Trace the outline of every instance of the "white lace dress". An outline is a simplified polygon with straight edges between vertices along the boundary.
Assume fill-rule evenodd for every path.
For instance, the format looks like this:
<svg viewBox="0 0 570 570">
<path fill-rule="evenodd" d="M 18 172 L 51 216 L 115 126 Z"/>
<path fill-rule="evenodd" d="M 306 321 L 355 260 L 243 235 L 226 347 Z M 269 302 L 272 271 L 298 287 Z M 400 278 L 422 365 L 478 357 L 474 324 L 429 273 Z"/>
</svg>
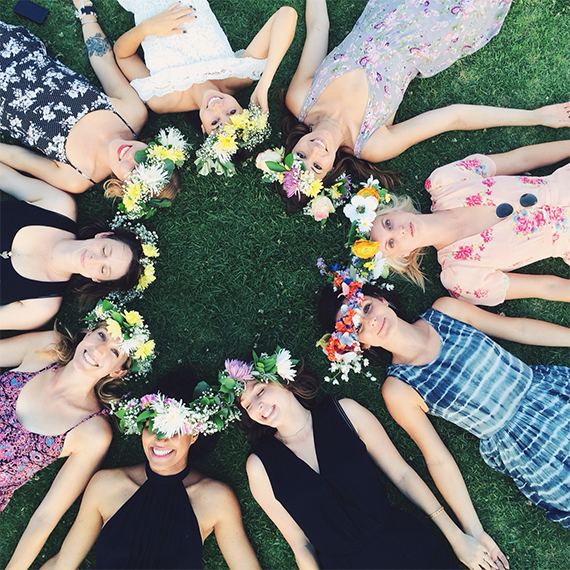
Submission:
<svg viewBox="0 0 570 570">
<path fill-rule="evenodd" d="M 198 18 L 182 25 L 188 32 L 167 37 L 149 36 L 142 41 L 145 63 L 150 72 L 150 77 L 132 80 L 131 84 L 144 102 L 154 96 L 163 96 L 174 91 L 184 91 L 192 86 L 209 80 L 224 79 L 229 77 L 259 79 L 267 61 L 248 57 L 242 58 L 239 51 L 234 53 L 225 34 L 211 9 L 207 0 L 182 0 L 180 4 L 194 6 Z M 171 6 L 174 0 L 118 0 L 122 7 L 134 14 L 135 24 L 162 11 Z"/>
</svg>

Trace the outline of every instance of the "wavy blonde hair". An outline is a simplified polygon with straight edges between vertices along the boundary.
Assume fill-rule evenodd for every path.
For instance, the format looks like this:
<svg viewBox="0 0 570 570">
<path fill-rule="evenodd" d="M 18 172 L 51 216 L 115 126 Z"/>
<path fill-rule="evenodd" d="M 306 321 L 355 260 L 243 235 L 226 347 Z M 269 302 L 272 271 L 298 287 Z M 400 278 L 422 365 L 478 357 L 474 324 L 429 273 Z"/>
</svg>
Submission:
<svg viewBox="0 0 570 570">
<path fill-rule="evenodd" d="M 391 256 L 385 256 L 386 262 L 393 271 L 403 276 L 420 287 L 425 291 L 425 278 L 420 268 L 421 259 L 428 249 L 424 247 L 420 247 L 410 252 L 408 255 L 399 257 Z M 398 211 L 402 211 L 417 214 L 422 214 L 409 196 L 398 196 L 390 194 L 391 199 L 389 203 L 380 207 L 377 211 L 377 216 L 382 216 L 391 212 Z"/>
<path fill-rule="evenodd" d="M 170 179 L 160 192 L 156 198 L 165 198 L 172 201 L 180 192 L 182 188 L 181 176 L 178 169 L 176 167 L 172 173 Z M 124 193 L 123 183 L 124 182 L 116 178 L 110 178 L 104 182 L 104 196 L 107 198 L 117 198 L 122 197 Z"/>
<path fill-rule="evenodd" d="M 58 365 L 63 366 L 69 364 L 73 358 L 78 345 L 89 331 L 105 326 L 105 322 L 100 322 L 92 329 L 82 329 L 73 336 L 66 328 L 64 335 L 55 329 L 58 340 L 53 344 L 52 348 L 40 352 L 52 358 Z M 109 375 L 97 381 L 94 387 L 95 395 L 102 406 L 109 409 L 112 402 L 118 401 L 124 392 L 125 388 L 124 377 L 114 377 Z M 133 362 L 132 357 L 129 355 L 123 364 L 121 368 L 127 371 L 131 369 Z"/>
</svg>

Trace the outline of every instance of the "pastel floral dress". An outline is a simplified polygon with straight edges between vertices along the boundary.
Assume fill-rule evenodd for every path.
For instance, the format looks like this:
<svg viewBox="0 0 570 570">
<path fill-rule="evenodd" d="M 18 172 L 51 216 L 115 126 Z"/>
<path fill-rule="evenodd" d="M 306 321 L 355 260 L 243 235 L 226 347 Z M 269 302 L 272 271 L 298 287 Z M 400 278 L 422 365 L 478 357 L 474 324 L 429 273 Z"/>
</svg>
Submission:
<svg viewBox="0 0 570 570">
<path fill-rule="evenodd" d="M 35 372 L 7 371 L 0 377 L 0 512 L 6 507 L 14 491 L 31 479 L 37 472 L 53 462 L 60 456 L 67 434 L 73 429 L 82 423 L 100 414 L 107 415 L 107 410 L 101 410 L 90 415 L 61 435 L 44 435 L 30 432 L 21 425 L 17 417 L 16 408 L 18 398 L 23 387 L 35 376 L 44 370 L 56 367 L 56 363 Z"/>
<path fill-rule="evenodd" d="M 570 164 L 560 168 L 551 175 L 544 177 L 512 176 L 495 176 L 496 168 L 493 160 L 483 155 L 472 155 L 462 160 L 436 169 L 426 181 L 426 189 L 432 194 L 432 212 L 481 205 L 497 206 L 505 202 L 513 206 L 513 214 L 500 220 L 482 233 L 452 243 L 438 251 L 438 260 L 442 268 L 440 279 L 452 296 L 475 304 L 493 306 L 503 302 L 510 282 L 508 272 L 545 258 L 560 257 L 570 264 Z M 533 207 L 521 207 L 520 200 L 524 194 L 532 194 L 538 199 Z"/>
<path fill-rule="evenodd" d="M 240 51 L 234 53 L 227 38 L 207 0 L 182 0 L 180 4 L 194 7 L 197 18 L 180 26 L 186 29 L 187 33 L 163 37 L 151 35 L 142 41 L 145 63 L 151 76 L 134 80 L 130 83 L 144 102 L 155 96 L 163 96 L 174 91 L 185 91 L 194 84 L 202 83 L 208 80 L 217 80 L 231 77 L 258 80 L 263 72 L 266 61 L 249 57 L 242 58 Z M 134 14 L 137 26 L 142 20 L 162 12 L 173 4 L 173 0 L 118 0 L 122 7 Z"/>
<path fill-rule="evenodd" d="M 396 112 L 410 81 L 416 76 L 429 77 L 441 72 L 459 59 L 478 50 L 499 32 L 512 0 L 370 0 L 352 30 L 342 43 L 329 53 L 316 72 L 311 86 L 300 112 L 299 121 L 303 122 L 314 103 L 334 79 L 348 72 L 360 69 L 364 69 L 368 81 L 369 97 L 359 134 L 354 147 L 354 154 L 359 157 L 370 136 Z"/>
</svg>

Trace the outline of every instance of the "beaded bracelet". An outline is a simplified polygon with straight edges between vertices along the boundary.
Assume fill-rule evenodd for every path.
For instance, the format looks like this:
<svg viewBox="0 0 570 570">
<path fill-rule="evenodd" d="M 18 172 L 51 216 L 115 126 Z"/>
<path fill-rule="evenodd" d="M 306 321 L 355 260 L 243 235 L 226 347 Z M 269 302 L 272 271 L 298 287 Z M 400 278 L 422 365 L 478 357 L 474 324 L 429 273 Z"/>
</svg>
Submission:
<svg viewBox="0 0 570 570">
<path fill-rule="evenodd" d="M 430 519 L 433 519 L 444 511 L 444 506 L 439 506 L 441 507 L 431 514 L 429 516 Z"/>
</svg>

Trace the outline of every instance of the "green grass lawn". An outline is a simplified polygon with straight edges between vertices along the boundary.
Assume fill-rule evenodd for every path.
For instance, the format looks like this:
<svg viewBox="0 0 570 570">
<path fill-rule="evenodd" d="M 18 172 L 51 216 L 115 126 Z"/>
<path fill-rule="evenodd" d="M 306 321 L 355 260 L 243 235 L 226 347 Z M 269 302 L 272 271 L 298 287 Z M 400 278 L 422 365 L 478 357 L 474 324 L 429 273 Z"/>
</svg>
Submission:
<svg viewBox="0 0 570 570">
<path fill-rule="evenodd" d="M 226 357 L 249 359 L 252 349 L 273 351 L 276 345 L 287 347 L 312 370 L 324 377 L 329 366 L 315 343 L 321 335 L 316 319 L 316 304 L 323 282 L 314 265 L 319 256 L 330 262 L 346 260 L 343 245 L 349 222 L 342 216 L 332 216 L 324 228 L 302 214 L 289 215 L 272 186 L 261 182 L 261 173 L 250 164 L 238 168 L 235 178 L 197 177 L 192 159 L 183 170 L 184 191 L 172 207 L 158 212 L 147 225 L 158 232 L 161 255 L 156 264 L 158 278 L 143 298 L 131 304 L 146 317 L 157 343 L 158 354 L 152 375 L 128 388 L 140 395 L 161 375 L 179 367 L 195 368 L 204 380 L 214 381 Z M 433 78 L 412 81 L 396 121 L 454 102 L 528 108 L 569 100 L 570 11 L 567 0 L 515 0 L 501 32 L 488 46 Z M 433 421 L 458 462 L 483 525 L 510 558 L 512 568 L 561 570 L 570 566 L 570 534 L 550 521 L 518 491 L 510 479 L 488 468 L 479 455 L 477 439 L 444 421 Z M 401 192 L 409 192 L 427 213 L 429 201 L 422 184 L 433 169 L 474 152 L 497 153 L 524 145 L 569 137 L 568 129 L 526 128 L 503 128 L 472 132 L 452 132 L 421 143 L 390 162 L 390 166 L 403 174 Z M 199 463 L 204 472 L 231 485 L 241 502 L 246 530 L 264 568 L 294 569 L 296 565 L 287 544 L 250 495 L 244 470 L 248 446 L 236 427 L 222 435 L 214 452 Z M 36 0 L 51 11 L 44 26 L 35 25 L 11 12 L 16 0 L 2 0 L 0 19 L 29 27 L 60 60 L 98 84 L 90 67 L 70 0 Z M 0 568 L 5 566 L 28 520 L 47 491 L 61 463 L 55 462 L 17 492 L 0 518 Z M 433 487 L 419 449 L 388 415 L 380 394 L 381 385 L 356 376 L 348 385 L 324 386 L 323 392 L 339 397 L 350 396 L 375 412 L 406 459 Z M 246 46 L 260 26 L 282 3 L 270 0 L 210 1 L 235 50 Z M 294 71 L 304 40 L 304 1 L 291 0 L 300 15 L 297 35 L 277 74 L 271 93 L 272 143 L 279 144 L 279 89 L 286 86 Z M 435 251 L 431 251 L 422 265 L 430 279 L 425 293 L 398 278 L 394 278 L 409 314 L 420 313 L 446 292 L 439 283 Z M 569 326 L 570 313 L 566 304 L 536 300 L 511 301 L 493 309 L 509 315 L 539 318 Z M 331 46 L 336 45 L 349 31 L 365 5 L 365 0 L 330 0 Z M 112 0 L 94 0 L 101 25 L 112 42 L 133 25 L 132 16 Z M 78 197 L 80 222 L 100 215 L 112 217 L 115 207 L 98 186 Z M 529 364 L 568 364 L 568 350 L 528 347 L 506 343 L 506 347 Z M 143 461 L 139 440 L 116 436 L 104 466 L 111 467 Z M 153 136 L 161 126 L 177 125 L 197 147 L 201 140 L 179 116 L 151 116 L 142 136 Z M 57 551 L 76 514 L 76 506 L 62 519 L 37 560 L 38 566 Z M 559 259 L 534 264 L 528 271 L 569 277 L 568 267 Z M 59 317 L 64 325 L 75 330 L 83 313 L 67 298 Z M 204 568 L 226 567 L 213 538 L 206 540 Z M 388 483 L 391 500 L 402 509 L 418 511 Z M 84 565 L 92 568 L 95 553 L 91 553 Z M 237 96 L 246 105 L 250 92 Z M 383 379 L 384 369 L 375 370 L 376 376 Z"/>
</svg>

